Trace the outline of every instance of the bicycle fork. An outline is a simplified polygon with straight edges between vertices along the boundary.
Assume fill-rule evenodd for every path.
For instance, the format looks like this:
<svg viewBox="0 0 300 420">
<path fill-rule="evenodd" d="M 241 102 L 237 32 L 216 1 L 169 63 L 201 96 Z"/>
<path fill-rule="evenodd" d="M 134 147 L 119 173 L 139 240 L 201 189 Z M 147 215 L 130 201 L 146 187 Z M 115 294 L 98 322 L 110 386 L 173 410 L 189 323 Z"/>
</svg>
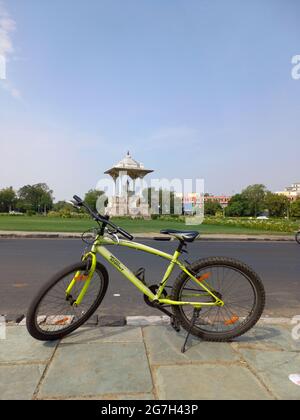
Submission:
<svg viewBox="0 0 300 420">
<path fill-rule="evenodd" d="M 90 284 L 91 280 L 96 268 L 97 259 L 95 253 L 89 252 L 82 256 L 82 261 L 87 261 L 87 266 L 85 271 L 83 275 L 81 271 L 77 271 L 66 290 L 66 300 L 68 300 L 72 306 L 79 306 L 83 299 L 85 295 Z M 72 290 L 75 284 L 80 281 L 84 281 L 84 285 L 76 300 L 71 295 Z"/>
</svg>

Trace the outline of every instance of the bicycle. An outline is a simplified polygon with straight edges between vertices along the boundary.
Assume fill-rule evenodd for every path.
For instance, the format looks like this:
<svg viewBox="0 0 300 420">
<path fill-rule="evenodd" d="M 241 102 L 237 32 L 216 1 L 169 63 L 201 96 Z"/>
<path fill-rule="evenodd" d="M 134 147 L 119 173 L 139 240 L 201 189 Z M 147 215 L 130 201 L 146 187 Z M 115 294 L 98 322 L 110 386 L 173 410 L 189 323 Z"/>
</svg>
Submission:
<svg viewBox="0 0 300 420">
<path fill-rule="evenodd" d="M 161 233 L 169 236 L 154 239 L 171 240 L 172 236 L 180 242 L 173 255 L 134 241 L 131 234 L 111 222 L 108 216 L 103 216 L 92 210 L 79 196 L 74 196 L 72 203 L 76 208 L 84 208 L 98 224 L 95 233 L 95 238 L 91 244 L 91 249 L 83 254 L 81 261 L 67 267 L 52 277 L 40 290 L 30 305 L 26 318 L 27 329 L 34 338 L 45 341 L 61 339 L 85 323 L 101 304 L 107 290 L 109 278 L 105 266 L 97 260 L 97 254 L 100 255 L 126 278 L 143 294 L 145 303 L 161 311 L 170 317 L 172 327 L 177 331 L 182 327 L 188 332 L 182 349 L 184 353 L 188 336 L 192 334 L 207 341 L 226 342 L 242 335 L 255 325 L 263 312 L 265 301 L 265 291 L 259 276 L 248 266 L 237 260 L 225 257 L 211 257 L 197 260 L 193 263 L 181 259 L 182 254 L 187 252 L 187 244 L 193 242 L 200 233 L 196 231 L 162 230 Z M 165 274 L 159 284 L 148 285 L 145 279 L 145 270 L 142 266 L 134 273 L 104 246 L 123 246 L 155 255 L 169 261 Z M 176 266 L 181 270 L 172 287 L 166 284 Z"/>
<path fill-rule="evenodd" d="M 298 231 L 297 233 L 296 231 L 295 238 L 296 241 L 299 245 L 300 243 L 300 231 Z"/>
</svg>

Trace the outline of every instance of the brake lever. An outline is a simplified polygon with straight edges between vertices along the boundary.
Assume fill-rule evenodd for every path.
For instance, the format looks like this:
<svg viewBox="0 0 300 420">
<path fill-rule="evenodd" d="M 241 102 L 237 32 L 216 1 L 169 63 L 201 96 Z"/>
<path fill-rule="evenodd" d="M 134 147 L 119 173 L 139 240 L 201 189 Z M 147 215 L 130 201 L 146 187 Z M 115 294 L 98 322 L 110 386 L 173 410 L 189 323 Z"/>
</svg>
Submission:
<svg viewBox="0 0 300 420">
<path fill-rule="evenodd" d="M 116 240 L 118 245 L 120 242 L 120 240 L 116 233 L 112 233 L 112 235 Z"/>
<path fill-rule="evenodd" d="M 114 232 L 108 229 L 106 229 L 106 231 L 108 234 L 109 235 L 113 237 L 113 239 L 114 237 L 116 241 L 119 245 L 120 241 L 120 240 L 118 236 L 117 237 L 117 232 Z"/>
<path fill-rule="evenodd" d="M 80 209 L 80 208 L 79 204 L 78 206 L 76 202 L 72 200 L 68 200 L 67 203 L 72 205 L 74 208 L 79 209 Z"/>
</svg>

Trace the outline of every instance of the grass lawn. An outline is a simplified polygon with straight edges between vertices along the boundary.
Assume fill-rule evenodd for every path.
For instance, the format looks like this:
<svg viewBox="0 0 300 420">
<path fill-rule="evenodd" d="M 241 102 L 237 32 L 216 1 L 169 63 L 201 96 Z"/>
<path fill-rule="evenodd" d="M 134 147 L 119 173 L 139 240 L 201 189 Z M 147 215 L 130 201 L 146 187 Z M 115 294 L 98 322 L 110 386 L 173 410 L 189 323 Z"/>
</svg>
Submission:
<svg viewBox="0 0 300 420">
<path fill-rule="evenodd" d="M 128 231 L 134 233 L 158 232 L 162 229 L 166 228 L 188 230 L 198 230 L 202 233 L 207 234 L 227 234 L 292 234 L 288 232 L 281 232 L 261 230 L 236 226 L 206 224 L 198 225 L 189 225 L 176 221 L 152 220 L 133 220 L 129 219 L 115 218 L 113 222 Z M 68 219 L 39 216 L 8 216 L 0 216 L 0 231 L 25 231 L 58 232 L 82 232 L 97 225 L 90 219 L 78 219 L 72 218 Z"/>
</svg>

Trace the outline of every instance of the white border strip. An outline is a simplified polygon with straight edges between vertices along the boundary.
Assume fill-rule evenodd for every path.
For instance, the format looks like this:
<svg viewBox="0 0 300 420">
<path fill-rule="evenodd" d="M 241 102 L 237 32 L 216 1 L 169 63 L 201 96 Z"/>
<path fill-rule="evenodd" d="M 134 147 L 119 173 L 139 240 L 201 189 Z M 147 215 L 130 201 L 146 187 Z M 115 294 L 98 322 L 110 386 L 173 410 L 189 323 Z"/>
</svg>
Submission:
<svg viewBox="0 0 300 420">
<path fill-rule="evenodd" d="M 137 326 L 158 325 L 170 325 L 170 318 L 166 315 L 162 316 L 129 316 L 125 317 L 127 323 L 123 326 Z M 258 323 L 263 324 L 292 325 L 292 318 L 282 317 L 261 317 Z M 26 318 L 23 318 L 21 322 L 15 325 L 26 326 Z M 62 317 L 66 315 L 61 315 Z"/>
</svg>

